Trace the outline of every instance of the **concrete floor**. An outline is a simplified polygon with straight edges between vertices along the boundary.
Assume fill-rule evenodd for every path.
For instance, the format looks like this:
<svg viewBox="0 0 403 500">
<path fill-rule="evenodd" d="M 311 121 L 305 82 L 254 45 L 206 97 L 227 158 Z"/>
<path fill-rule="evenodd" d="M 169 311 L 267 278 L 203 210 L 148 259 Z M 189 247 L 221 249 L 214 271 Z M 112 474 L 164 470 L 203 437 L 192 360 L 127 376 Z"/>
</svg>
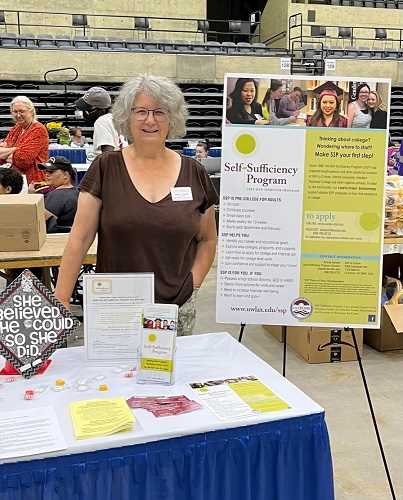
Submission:
<svg viewBox="0 0 403 500">
<path fill-rule="evenodd" d="M 389 500 L 391 496 L 383 466 L 357 362 L 309 364 L 297 355 L 289 347 L 287 361 L 287 378 L 323 407 L 326 412 L 326 419 L 331 441 L 335 481 L 336 500 Z M 403 440 L 400 435 L 403 421 L 403 351 L 380 353 L 364 345 L 363 362 L 385 450 L 388 461 L 397 499 L 403 500 L 403 476 L 401 469 L 403 458 Z M 210 272 L 198 295 L 198 316 L 194 334 L 219 331 L 227 331 L 237 338 L 239 333 L 239 325 L 219 324 L 215 323 L 216 266 Z M 282 368 L 283 345 L 259 325 L 246 326 L 243 342 L 246 346 L 280 372 Z M 80 337 L 69 341 L 69 345 L 79 345 L 83 343 L 81 328 Z M 0 291 L 5 284 L 0 282 Z"/>
</svg>

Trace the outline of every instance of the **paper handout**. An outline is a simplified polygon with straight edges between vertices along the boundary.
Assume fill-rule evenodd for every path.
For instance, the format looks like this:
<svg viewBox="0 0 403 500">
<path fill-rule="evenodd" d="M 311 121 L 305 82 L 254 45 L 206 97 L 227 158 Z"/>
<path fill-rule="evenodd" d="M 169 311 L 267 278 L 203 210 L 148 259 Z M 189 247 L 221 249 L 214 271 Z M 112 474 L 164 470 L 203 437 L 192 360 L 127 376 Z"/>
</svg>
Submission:
<svg viewBox="0 0 403 500">
<path fill-rule="evenodd" d="M 0 414 L 0 459 L 5 459 L 28 456 L 38 454 L 62 450 L 66 449 L 67 447 L 54 410 L 52 407 L 39 407 L 41 408 L 28 409 L 13 411 L 6 411 L 2 410 Z"/>
<path fill-rule="evenodd" d="M 236 420 L 242 418 L 255 416 L 262 413 L 280 411 L 290 408 L 288 404 L 281 399 L 272 391 L 253 375 L 232 378 L 191 383 L 190 385 L 194 391 L 198 394 L 200 401 L 207 407 L 221 420 Z"/>
<path fill-rule="evenodd" d="M 87 400 L 70 403 L 70 412 L 76 439 L 84 439 L 110 435 L 121 432 L 133 430 L 132 429 L 135 422 L 135 418 L 123 397 L 116 398 Z"/>
</svg>

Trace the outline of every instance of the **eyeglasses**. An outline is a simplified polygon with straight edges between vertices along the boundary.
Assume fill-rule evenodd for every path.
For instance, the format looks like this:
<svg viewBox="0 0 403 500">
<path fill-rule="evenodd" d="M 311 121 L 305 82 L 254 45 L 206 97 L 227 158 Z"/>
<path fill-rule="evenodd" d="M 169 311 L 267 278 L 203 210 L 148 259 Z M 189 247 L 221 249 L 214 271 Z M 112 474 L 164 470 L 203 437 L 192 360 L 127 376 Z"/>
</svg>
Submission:
<svg viewBox="0 0 403 500">
<path fill-rule="evenodd" d="M 11 113 L 15 115 L 23 115 L 30 111 L 28 110 L 12 110 Z"/>
<path fill-rule="evenodd" d="M 165 122 L 168 118 L 168 111 L 164 109 L 160 108 L 153 109 L 141 108 L 133 107 L 135 108 L 131 108 L 131 113 L 132 111 L 135 121 L 144 121 L 148 119 L 149 113 L 153 113 L 152 114 L 154 118 L 157 122 Z"/>
</svg>

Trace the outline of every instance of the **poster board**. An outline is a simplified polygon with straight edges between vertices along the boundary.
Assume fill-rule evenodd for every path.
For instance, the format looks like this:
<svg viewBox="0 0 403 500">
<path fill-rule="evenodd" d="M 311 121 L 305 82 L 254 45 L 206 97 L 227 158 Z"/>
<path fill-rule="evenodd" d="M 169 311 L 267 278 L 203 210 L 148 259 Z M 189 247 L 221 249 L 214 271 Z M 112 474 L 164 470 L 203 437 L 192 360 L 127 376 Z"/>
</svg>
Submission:
<svg viewBox="0 0 403 500">
<path fill-rule="evenodd" d="M 336 78 L 276 75 L 227 74 L 224 86 L 223 143 L 221 174 L 220 223 L 217 295 L 217 322 L 234 323 L 375 328 L 379 326 L 384 209 L 384 187 L 386 167 L 389 108 L 385 115 L 385 129 L 346 127 L 350 100 L 356 97 L 360 84 L 366 83 L 370 90 L 376 90 L 387 109 L 390 101 L 390 79 Z M 260 107 L 269 88 L 276 80 L 280 81 L 282 94 L 289 94 L 296 86 L 302 90 L 300 106 L 294 122 L 274 120 L 272 110 Z M 318 118 L 322 107 L 319 90 L 330 81 L 336 86 L 338 117 L 330 127 L 323 126 Z M 234 111 L 237 97 L 237 80 L 256 81 L 254 103 L 251 107 L 251 118 Z"/>
</svg>

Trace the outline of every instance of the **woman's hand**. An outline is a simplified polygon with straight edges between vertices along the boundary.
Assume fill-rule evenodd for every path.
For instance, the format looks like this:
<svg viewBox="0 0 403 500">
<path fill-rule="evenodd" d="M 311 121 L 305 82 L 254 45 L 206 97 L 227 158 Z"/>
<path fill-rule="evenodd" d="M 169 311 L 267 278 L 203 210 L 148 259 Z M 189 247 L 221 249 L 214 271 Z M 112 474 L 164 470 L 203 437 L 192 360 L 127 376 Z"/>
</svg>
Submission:
<svg viewBox="0 0 403 500">
<path fill-rule="evenodd" d="M 288 123 L 295 123 L 297 120 L 296 116 L 291 116 Z"/>
<path fill-rule="evenodd" d="M 267 125 L 269 124 L 269 120 L 261 119 L 259 119 L 255 121 L 255 125 Z"/>
<path fill-rule="evenodd" d="M 28 187 L 28 193 L 33 194 L 36 192 L 35 189 L 35 183 L 33 182 L 31 182 Z"/>
<path fill-rule="evenodd" d="M 0 159 L 2 160 L 6 160 L 13 152 L 15 148 L 10 148 L 2 146 L 0 146 Z"/>
</svg>

